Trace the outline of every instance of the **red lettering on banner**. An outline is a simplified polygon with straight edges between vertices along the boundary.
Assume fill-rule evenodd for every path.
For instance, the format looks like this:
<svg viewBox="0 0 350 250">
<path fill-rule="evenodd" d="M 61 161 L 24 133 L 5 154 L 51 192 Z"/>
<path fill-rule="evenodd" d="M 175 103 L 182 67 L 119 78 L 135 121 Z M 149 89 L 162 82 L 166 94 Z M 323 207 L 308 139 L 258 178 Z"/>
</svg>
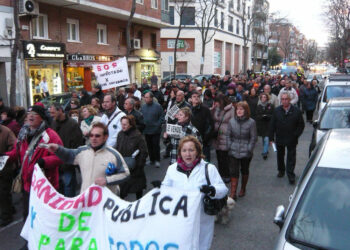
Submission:
<svg viewBox="0 0 350 250">
<path fill-rule="evenodd" d="M 102 198 L 102 191 L 101 187 L 95 186 L 93 186 L 89 188 L 88 205 L 88 207 L 95 206 L 99 204 L 101 202 Z M 93 197 L 94 193 L 98 194 L 97 195 L 97 196 L 96 200 L 93 200 Z M 93 191 L 97 191 L 95 192 Z"/>
<path fill-rule="evenodd" d="M 65 200 L 58 209 L 61 210 L 68 209 L 72 207 L 74 203 L 74 200 Z"/>
<path fill-rule="evenodd" d="M 57 192 L 55 191 L 51 193 L 50 194 L 51 188 L 48 184 L 47 186 L 43 187 L 40 192 L 39 194 L 38 192 L 38 198 L 40 199 L 43 193 L 45 192 L 44 199 L 45 200 L 43 200 L 46 205 L 55 195 L 56 197 Z"/>
<path fill-rule="evenodd" d="M 112 63 L 113 68 L 117 67 L 117 63 L 115 62 Z"/>
<path fill-rule="evenodd" d="M 101 71 L 102 69 L 100 65 L 97 66 L 98 71 Z"/>
<path fill-rule="evenodd" d="M 33 190 L 38 192 L 37 193 L 37 195 L 43 185 L 46 181 L 46 178 L 42 178 L 40 179 L 36 182 L 35 188 L 34 186 Z"/>
<path fill-rule="evenodd" d="M 106 70 L 110 69 L 108 68 L 110 67 L 106 64 L 102 66 L 104 67 L 103 68 Z"/>
<path fill-rule="evenodd" d="M 75 200 L 74 207 L 76 209 L 78 208 L 80 203 L 82 203 L 82 208 L 86 207 L 85 206 L 85 198 L 84 193 L 81 195 Z"/>
<path fill-rule="evenodd" d="M 54 209 L 57 209 L 57 204 L 64 200 L 64 198 L 62 197 L 58 197 L 58 199 L 48 204 L 48 205 Z"/>
</svg>

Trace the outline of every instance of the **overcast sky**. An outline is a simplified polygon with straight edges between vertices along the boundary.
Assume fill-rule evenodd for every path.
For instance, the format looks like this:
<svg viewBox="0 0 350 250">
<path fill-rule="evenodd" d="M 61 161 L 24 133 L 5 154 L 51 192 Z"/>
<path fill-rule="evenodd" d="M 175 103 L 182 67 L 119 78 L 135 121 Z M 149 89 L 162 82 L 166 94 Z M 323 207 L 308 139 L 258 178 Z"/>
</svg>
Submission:
<svg viewBox="0 0 350 250">
<path fill-rule="evenodd" d="M 315 39 L 319 46 L 323 46 L 327 43 L 328 39 L 328 33 L 323 15 L 324 7 L 326 0 L 269 0 L 270 6 L 270 13 L 278 11 L 282 17 L 287 17 L 293 25 L 294 25 L 305 35 L 307 39 Z"/>
</svg>

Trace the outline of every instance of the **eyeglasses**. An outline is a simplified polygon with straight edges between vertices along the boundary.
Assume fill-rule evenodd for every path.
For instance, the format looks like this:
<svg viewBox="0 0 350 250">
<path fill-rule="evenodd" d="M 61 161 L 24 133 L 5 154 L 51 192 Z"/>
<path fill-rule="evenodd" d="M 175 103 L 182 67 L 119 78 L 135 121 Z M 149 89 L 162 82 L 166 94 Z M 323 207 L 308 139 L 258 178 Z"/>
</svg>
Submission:
<svg viewBox="0 0 350 250">
<path fill-rule="evenodd" d="M 100 134 L 90 134 L 89 137 L 92 138 L 94 137 L 99 138 L 103 136 Z"/>
</svg>

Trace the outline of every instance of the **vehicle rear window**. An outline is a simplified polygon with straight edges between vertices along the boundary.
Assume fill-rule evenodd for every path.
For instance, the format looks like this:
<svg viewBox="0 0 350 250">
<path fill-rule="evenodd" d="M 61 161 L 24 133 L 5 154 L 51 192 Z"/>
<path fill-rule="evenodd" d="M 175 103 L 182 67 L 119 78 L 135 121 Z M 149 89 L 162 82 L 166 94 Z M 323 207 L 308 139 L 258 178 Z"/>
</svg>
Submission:
<svg viewBox="0 0 350 250">
<path fill-rule="evenodd" d="M 350 128 L 350 107 L 346 106 L 344 107 L 328 107 L 323 114 L 320 120 L 320 123 L 319 128 L 322 129 L 343 128 Z"/>
<path fill-rule="evenodd" d="M 345 85 L 341 86 L 327 86 L 326 90 L 325 88 L 325 93 L 323 98 L 323 102 L 328 102 L 329 99 L 337 97 L 350 97 L 350 85 Z"/>
<path fill-rule="evenodd" d="M 318 167 L 316 168 L 309 181 L 299 202 L 287 231 L 287 240 L 294 245 L 311 247 L 317 249 L 349 249 L 350 243 L 350 239 L 349 235 L 350 229 L 350 170 L 342 169 Z"/>
</svg>

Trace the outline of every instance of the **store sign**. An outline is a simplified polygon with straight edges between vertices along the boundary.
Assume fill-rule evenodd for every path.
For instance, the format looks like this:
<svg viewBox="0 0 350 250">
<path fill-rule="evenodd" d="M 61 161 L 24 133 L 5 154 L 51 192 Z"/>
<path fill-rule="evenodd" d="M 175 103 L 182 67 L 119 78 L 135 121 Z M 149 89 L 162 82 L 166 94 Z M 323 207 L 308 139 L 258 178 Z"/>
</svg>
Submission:
<svg viewBox="0 0 350 250">
<path fill-rule="evenodd" d="M 172 49 L 176 48 L 175 47 L 175 44 L 176 40 L 174 39 L 168 39 L 167 42 L 167 48 Z M 180 38 L 177 42 L 177 48 L 185 48 L 185 42 L 184 40 L 180 40 Z"/>
<path fill-rule="evenodd" d="M 45 58 L 51 58 L 55 59 L 56 58 L 63 59 L 65 55 L 65 44 L 61 43 L 49 43 L 45 42 L 29 41 L 23 41 L 23 50 L 24 58 L 26 59 Z"/>
<path fill-rule="evenodd" d="M 103 90 L 114 88 L 127 85 L 131 83 L 130 82 L 127 62 L 125 57 L 122 58 L 115 61 L 106 63 L 98 64 L 92 64 L 93 68 L 96 78 L 98 82 L 101 86 Z"/>
<path fill-rule="evenodd" d="M 113 60 L 115 58 L 112 56 L 106 56 L 98 55 L 80 54 L 68 54 L 66 58 L 69 61 L 97 61 L 102 62 L 106 61 L 108 62 Z"/>
</svg>

